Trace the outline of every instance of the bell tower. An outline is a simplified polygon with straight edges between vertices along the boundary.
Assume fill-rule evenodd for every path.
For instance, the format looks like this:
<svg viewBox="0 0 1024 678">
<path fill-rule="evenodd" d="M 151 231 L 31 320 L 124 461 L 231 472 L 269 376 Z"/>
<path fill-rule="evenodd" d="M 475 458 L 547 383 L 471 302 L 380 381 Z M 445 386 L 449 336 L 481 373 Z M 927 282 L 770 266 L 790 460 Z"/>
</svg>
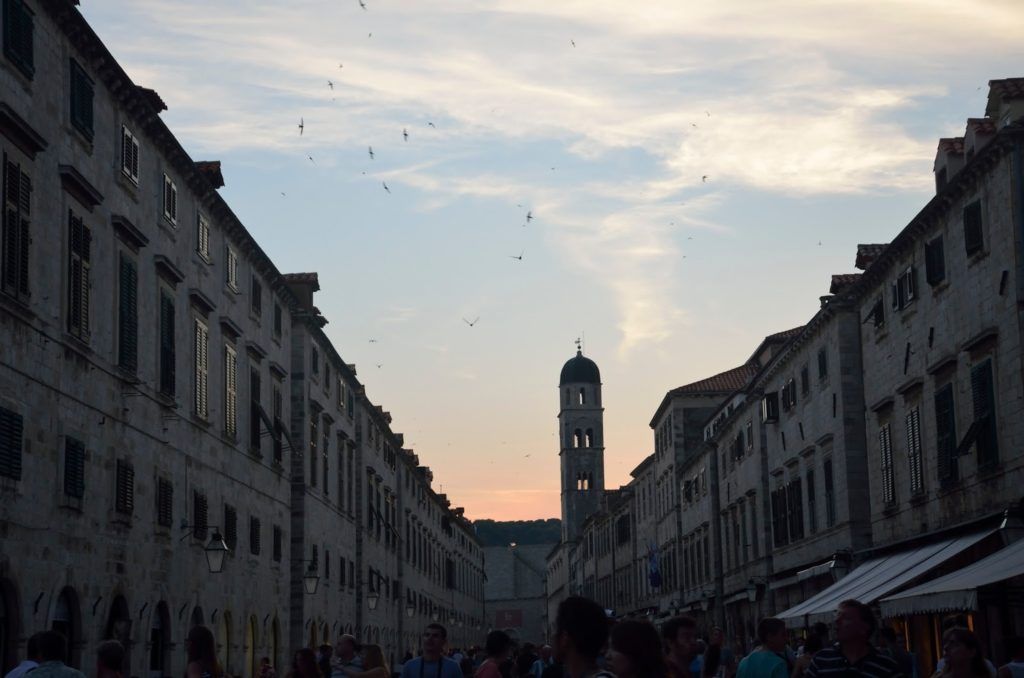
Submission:
<svg viewBox="0 0 1024 678">
<path fill-rule="evenodd" d="M 563 543 L 577 540 L 583 522 L 597 510 L 604 490 L 603 439 L 603 410 L 601 396 L 600 372 L 595 362 L 584 356 L 578 339 L 576 356 L 566 362 L 561 371 L 559 383 L 560 410 L 558 415 L 560 444 L 562 535 Z"/>
</svg>

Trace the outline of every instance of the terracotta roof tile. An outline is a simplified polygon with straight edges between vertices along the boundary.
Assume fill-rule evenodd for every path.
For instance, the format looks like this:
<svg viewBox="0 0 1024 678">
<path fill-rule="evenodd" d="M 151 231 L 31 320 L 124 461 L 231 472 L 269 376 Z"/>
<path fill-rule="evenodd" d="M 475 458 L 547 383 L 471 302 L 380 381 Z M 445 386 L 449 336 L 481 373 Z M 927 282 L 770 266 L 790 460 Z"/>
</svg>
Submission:
<svg viewBox="0 0 1024 678">
<path fill-rule="evenodd" d="M 831 278 L 830 293 L 833 294 L 837 294 L 841 292 L 850 285 L 855 283 L 861 277 L 862 273 L 852 273 L 850 274 L 833 274 Z"/>
<path fill-rule="evenodd" d="M 993 135 L 997 131 L 995 122 L 993 119 L 985 117 L 986 118 L 967 118 L 967 129 L 973 129 L 976 135 Z"/>
<path fill-rule="evenodd" d="M 283 274 L 283 277 L 286 283 L 313 284 L 316 290 L 320 290 L 318 279 L 318 274 L 315 272 L 304 272 L 302 273 L 297 273 Z"/>
<path fill-rule="evenodd" d="M 722 392 L 731 393 L 744 387 L 750 378 L 758 371 L 755 365 L 749 363 L 692 383 L 678 387 L 669 392 L 669 396 L 681 395 L 689 393 Z"/>
<path fill-rule="evenodd" d="M 1002 101 L 1018 99 L 1024 98 L 1024 78 L 1017 78 L 997 79 L 989 81 L 989 92 L 985 115 L 997 115 L 999 111 L 999 106 Z"/>
<path fill-rule="evenodd" d="M 199 171 L 210 183 L 215 188 L 222 188 L 225 184 L 221 170 L 221 165 L 220 161 L 196 161 L 195 165 Z"/>
<path fill-rule="evenodd" d="M 802 325 L 791 329 L 779 332 L 767 336 L 764 341 L 768 342 L 770 341 L 787 340 L 799 334 L 806 326 Z"/>
<path fill-rule="evenodd" d="M 156 91 L 151 89 L 140 86 L 136 86 L 138 93 L 149 102 L 158 113 L 164 111 L 168 108 L 166 104 Z"/>
<path fill-rule="evenodd" d="M 962 154 L 964 151 L 964 137 L 956 137 L 952 138 L 939 138 L 938 151 L 941 152 L 948 152 Z"/>
<path fill-rule="evenodd" d="M 888 244 L 857 244 L 857 253 L 855 263 L 855 267 L 861 270 L 866 270 L 873 260 L 879 256 L 886 248 Z"/>
</svg>

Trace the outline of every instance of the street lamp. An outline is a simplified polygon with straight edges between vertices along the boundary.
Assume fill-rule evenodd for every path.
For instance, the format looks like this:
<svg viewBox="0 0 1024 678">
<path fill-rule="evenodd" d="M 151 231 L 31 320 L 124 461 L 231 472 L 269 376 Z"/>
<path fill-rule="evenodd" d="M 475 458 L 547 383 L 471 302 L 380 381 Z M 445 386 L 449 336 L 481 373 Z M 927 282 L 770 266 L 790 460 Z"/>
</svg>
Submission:
<svg viewBox="0 0 1024 678">
<path fill-rule="evenodd" d="M 380 595 L 375 590 L 371 590 L 367 596 L 367 600 L 368 606 L 371 611 L 376 609 L 379 601 Z"/>
<path fill-rule="evenodd" d="M 320 577 L 319 577 L 316 560 L 304 561 L 305 562 L 309 562 L 309 566 L 306 570 L 303 580 L 305 592 L 310 595 L 315 594 L 317 590 Z"/>
<path fill-rule="evenodd" d="M 712 593 L 708 591 L 704 591 L 701 598 L 700 602 L 700 606 L 701 610 L 706 612 L 709 609 L 711 601 Z"/>
<path fill-rule="evenodd" d="M 415 615 L 416 609 L 415 605 L 410 601 L 407 605 L 406 610 L 407 615 L 410 619 Z"/>
<path fill-rule="evenodd" d="M 432 621 L 437 622 L 439 618 L 440 614 L 439 613 L 439 609 L 435 607 L 432 611 L 431 615 Z"/>
<path fill-rule="evenodd" d="M 211 573 L 220 573 L 223 569 L 225 555 L 230 551 L 218 529 L 215 528 L 209 542 L 204 549 L 208 564 L 209 569 Z"/>
</svg>

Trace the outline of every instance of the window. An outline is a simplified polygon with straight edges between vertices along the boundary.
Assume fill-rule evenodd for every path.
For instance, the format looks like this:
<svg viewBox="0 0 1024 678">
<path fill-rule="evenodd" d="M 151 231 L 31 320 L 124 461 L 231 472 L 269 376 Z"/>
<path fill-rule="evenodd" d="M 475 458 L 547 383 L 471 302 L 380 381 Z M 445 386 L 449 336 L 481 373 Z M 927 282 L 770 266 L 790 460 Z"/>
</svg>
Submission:
<svg viewBox="0 0 1024 678">
<path fill-rule="evenodd" d="M 196 318 L 194 324 L 194 352 L 193 356 L 194 366 L 194 409 L 197 416 L 204 420 L 208 418 L 208 370 L 209 366 L 208 353 L 209 334 L 206 325 Z"/>
<path fill-rule="evenodd" d="M 815 475 L 813 469 L 808 469 L 806 473 L 807 499 L 808 532 L 813 535 L 817 530 L 816 498 Z"/>
<path fill-rule="evenodd" d="M 746 448 L 748 451 L 753 449 L 753 429 L 752 422 L 748 421 L 746 425 L 746 434 L 745 438 L 746 442 Z"/>
<path fill-rule="evenodd" d="M 70 120 L 74 128 L 78 130 L 87 140 L 92 141 L 93 137 L 93 110 L 94 84 L 79 63 L 73 59 L 70 62 Z"/>
<path fill-rule="evenodd" d="M 139 161 L 140 145 L 138 139 L 126 126 L 122 126 L 121 130 L 122 134 L 121 153 L 121 170 L 124 176 L 137 185 L 139 181 Z"/>
<path fill-rule="evenodd" d="M 25 0 L 3 0 L 3 43 L 4 53 L 8 60 L 12 62 L 22 74 L 31 79 L 34 74 L 34 58 L 33 53 L 34 31 L 33 14 L 26 5 Z"/>
<path fill-rule="evenodd" d="M 283 322 L 283 317 L 282 307 L 275 301 L 274 306 L 273 333 L 275 337 L 280 338 L 282 334 Z"/>
<path fill-rule="evenodd" d="M 202 258 L 208 262 L 210 261 L 210 228 L 208 220 L 202 213 L 197 214 L 197 230 L 196 251 Z"/>
<path fill-rule="evenodd" d="M 989 469 L 998 463 L 998 445 L 992 364 L 990 358 L 972 368 L 971 373 L 971 384 L 973 404 L 974 426 L 976 432 L 974 441 L 977 449 L 979 470 Z"/>
<path fill-rule="evenodd" d="M 82 220 L 69 210 L 69 234 L 68 291 L 68 332 L 82 341 L 87 341 L 89 336 L 90 296 L 90 273 L 91 231 Z"/>
<path fill-rule="evenodd" d="M 329 496 L 329 482 L 328 478 L 329 474 L 328 460 L 329 450 L 329 427 L 326 420 L 323 427 L 323 435 L 321 453 L 322 481 L 322 488 L 325 496 Z"/>
<path fill-rule="evenodd" d="M 281 382 L 275 379 L 273 385 L 272 397 L 273 419 L 272 419 L 274 427 L 273 436 L 273 458 L 275 463 L 279 465 L 282 463 L 283 455 L 283 444 L 281 435 L 283 411 L 283 398 L 281 388 Z"/>
<path fill-rule="evenodd" d="M 157 524 L 163 527 L 172 527 L 173 519 L 173 484 L 168 480 L 162 477 L 157 480 L 156 510 Z"/>
<path fill-rule="evenodd" d="M 272 557 L 275 562 L 281 562 L 282 558 L 282 545 L 283 541 L 282 530 L 280 526 L 275 525 L 273 526 L 272 551 Z"/>
<path fill-rule="evenodd" d="M 800 375 L 801 385 L 801 393 L 806 396 L 810 390 L 810 384 L 809 369 L 807 365 L 804 365 L 801 369 Z"/>
<path fill-rule="evenodd" d="M 237 544 L 237 513 L 235 508 L 228 504 L 224 504 L 224 540 L 230 550 L 234 551 Z"/>
<path fill-rule="evenodd" d="M 261 522 L 259 518 L 255 517 L 250 517 L 249 530 L 249 541 L 250 553 L 253 555 L 259 555 L 261 551 Z"/>
<path fill-rule="evenodd" d="M 163 174 L 163 181 L 164 186 L 163 195 L 163 217 L 172 224 L 177 224 L 177 190 L 174 182 L 167 174 Z"/>
<path fill-rule="evenodd" d="M 251 281 L 251 311 L 256 318 L 260 318 L 262 314 L 262 286 L 257 277 L 253 274 Z"/>
<path fill-rule="evenodd" d="M 796 385 L 794 379 L 789 379 L 784 385 L 781 391 L 782 411 L 788 411 L 794 408 L 796 404 Z"/>
<path fill-rule="evenodd" d="M 22 464 L 22 444 L 23 422 L 21 415 L 0 407 L 0 476 L 17 480 L 21 480 Z"/>
<path fill-rule="evenodd" d="M 332 381 L 331 376 L 331 366 L 329 361 L 325 360 L 324 365 L 324 379 L 323 386 L 325 394 L 330 394 Z"/>
<path fill-rule="evenodd" d="M 837 520 L 835 498 L 834 486 L 833 463 L 831 459 L 826 459 L 823 464 L 824 474 L 825 499 L 826 507 L 826 526 L 830 528 L 834 526 Z"/>
<path fill-rule="evenodd" d="M 936 424 L 938 477 L 942 485 L 948 485 L 958 480 L 958 467 L 956 455 L 957 443 L 953 384 L 947 384 L 935 392 L 934 401 Z"/>
<path fill-rule="evenodd" d="M 173 397 L 176 391 L 175 378 L 175 307 L 173 298 L 170 292 L 165 289 L 160 289 L 159 337 L 159 389 L 162 394 Z"/>
<path fill-rule="evenodd" d="M 0 270 L 2 291 L 23 301 L 27 300 L 29 292 L 28 278 L 29 272 L 30 217 L 32 185 L 29 176 L 21 170 L 20 165 L 9 160 L 6 153 L 3 157 L 3 193 L 2 238 L 0 249 L 2 253 L 2 262 Z"/>
<path fill-rule="evenodd" d="M 225 385 L 225 406 L 224 410 L 225 420 L 225 432 L 229 438 L 235 439 L 237 432 L 237 352 L 231 345 L 225 345 L 224 381 Z"/>
<path fill-rule="evenodd" d="M 946 276 L 945 269 L 943 239 L 941 235 L 925 244 L 925 258 L 926 280 L 929 285 L 935 286 L 944 281 Z"/>
<path fill-rule="evenodd" d="M 878 438 L 879 436 L 880 461 L 882 477 L 882 487 L 883 501 L 888 505 L 894 504 L 896 500 L 895 491 L 895 482 L 890 428 L 890 424 L 884 424 L 879 430 Z"/>
<path fill-rule="evenodd" d="M 193 534 L 196 539 L 205 540 L 207 536 L 208 528 L 208 505 L 206 496 L 198 491 L 194 491 L 193 496 Z"/>
<path fill-rule="evenodd" d="M 911 483 L 911 493 L 916 495 L 924 492 L 924 480 L 921 441 L 919 408 L 915 407 L 907 415 L 905 419 L 906 427 L 909 470 Z"/>
<path fill-rule="evenodd" d="M 823 346 L 818 352 L 817 356 L 818 370 L 818 377 L 819 381 L 825 381 L 828 376 L 828 355 L 826 350 Z"/>
<path fill-rule="evenodd" d="M 134 260 L 122 252 L 120 255 L 119 280 L 118 347 L 118 364 L 121 369 L 130 374 L 137 373 L 138 353 L 138 279 L 137 266 Z"/>
<path fill-rule="evenodd" d="M 916 281 L 916 272 L 913 266 L 909 266 L 902 272 L 892 284 L 892 298 L 891 302 L 894 310 L 901 310 L 907 307 L 917 296 Z"/>
<path fill-rule="evenodd" d="M 69 436 L 65 440 L 64 471 L 64 494 L 69 497 L 80 499 L 84 497 L 85 455 L 85 447 L 83 442 Z"/>
<path fill-rule="evenodd" d="M 970 256 L 982 251 L 984 244 L 983 229 L 982 206 L 980 200 L 976 200 L 963 207 L 963 223 L 966 255 Z"/>
<path fill-rule="evenodd" d="M 872 322 L 875 328 L 880 328 L 884 325 L 885 321 L 883 297 L 880 295 L 876 300 L 871 309 L 865 322 Z"/>
<path fill-rule="evenodd" d="M 115 510 L 119 513 L 131 516 L 133 512 L 134 506 L 134 468 L 127 460 L 118 459 L 116 463 L 116 481 Z"/>
<path fill-rule="evenodd" d="M 226 268 L 225 277 L 225 281 L 230 290 L 235 292 L 239 292 L 238 275 L 238 256 L 234 249 L 229 246 L 225 246 L 225 253 Z"/>
<path fill-rule="evenodd" d="M 317 487 L 317 461 L 318 457 L 317 453 L 318 437 L 318 414 L 314 411 L 310 417 L 309 436 L 310 458 L 310 487 Z"/>
<path fill-rule="evenodd" d="M 764 394 L 761 403 L 761 420 L 766 423 L 778 421 L 779 411 L 779 407 L 778 394 L 774 392 Z"/>
<path fill-rule="evenodd" d="M 313 375 L 319 375 L 319 353 L 318 348 L 314 346 L 311 351 L 311 371 Z M 372 428 L 369 434 L 369 436 L 372 443 Z"/>
</svg>

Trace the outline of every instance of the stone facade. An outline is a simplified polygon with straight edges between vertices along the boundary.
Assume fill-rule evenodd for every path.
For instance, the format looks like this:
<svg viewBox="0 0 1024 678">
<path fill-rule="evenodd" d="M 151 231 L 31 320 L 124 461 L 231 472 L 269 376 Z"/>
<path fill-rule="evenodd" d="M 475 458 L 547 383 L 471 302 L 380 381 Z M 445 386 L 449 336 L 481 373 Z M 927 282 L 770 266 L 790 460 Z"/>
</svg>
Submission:
<svg viewBox="0 0 1024 678">
<path fill-rule="evenodd" d="M 484 586 L 488 627 L 504 630 L 521 642 L 530 642 L 536 645 L 545 642 L 548 633 L 547 600 L 545 585 L 547 556 L 554 544 L 543 544 L 495 546 L 484 548 L 487 570 L 487 579 Z"/>
<path fill-rule="evenodd" d="M 214 629 L 220 660 L 231 674 L 250 676 L 264 654 L 282 670 L 298 646 L 333 640 L 344 629 L 394 655 L 416 646 L 419 628 L 443 614 L 456 644 L 478 641 L 483 631 L 483 551 L 463 513 L 430 488 L 432 477 L 401 439 L 323 333 L 323 320 L 312 306 L 312 275 L 283 276 L 215 191 L 223 182 L 218 163 L 194 163 L 161 120 L 160 96 L 131 82 L 69 0 L 27 0 L 4 4 L 8 12 L 31 12 L 20 25 L 32 39 L 5 43 L 0 63 L 0 142 L 4 172 L 0 304 L 0 663 L 5 672 L 24 654 L 24 640 L 37 629 L 58 628 L 70 636 L 73 666 L 91 667 L 99 640 L 118 637 L 130 648 L 126 675 L 181 675 L 184 671 L 184 635 L 197 622 Z M 211 573 L 204 549 L 223 540 L 228 550 L 220 573 Z M 316 594 L 304 593 L 311 573 L 318 578 Z"/>
</svg>

